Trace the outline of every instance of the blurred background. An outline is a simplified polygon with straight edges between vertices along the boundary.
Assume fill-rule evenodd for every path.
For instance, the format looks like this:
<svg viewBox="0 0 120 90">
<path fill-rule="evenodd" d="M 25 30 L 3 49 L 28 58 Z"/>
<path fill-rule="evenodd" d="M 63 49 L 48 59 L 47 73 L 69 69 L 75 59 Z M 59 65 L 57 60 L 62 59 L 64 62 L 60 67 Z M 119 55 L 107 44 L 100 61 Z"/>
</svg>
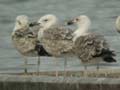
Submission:
<svg viewBox="0 0 120 90">
<path fill-rule="evenodd" d="M 118 0 L 0 0 L 0 72 L 18 72 L 22 71 L 24 67 L 22 66 L 24 62 L 20 55 L 14 48 L 12 45 L 11 40 L 11 33 L 14 27 L 15 21 L 16 16 L 21 15 L 27 15 L 30 19 L 31 21 L 35 21 L 39 19 L 42 16 L 46 14 L 54 14 L 63 21 L 82 14 L 88 15 L 92 21 L 91 31 L 99 32 L 99 33 L 103 34 L 110 44 L 111 48 L 116 50 L 117 54 L 116 60 L 117 59 L 118 60 L 118 64 L 112 65 L 114 67 L 119 66 L 120 58 L 120 34 L 117 33 L 115 29 L 115 25 L 114 25 L 116 18 L 112 18 L 119 15 L 120 15 L 120 1 Z M 48 58 L 44 57 L 41 61 L 41 68 L 44 68 L 41 70 L 48 70 L 53 68 L 52 65 L 54 62 L 52 58 Z M 75 58 L 69 59 L 68 66 L 72 67 L 71 69 L 75 68 L 79 66 L 80 66 L 79 62 L 80 61 Z M 32 64 L 36 64 L 37 62 L 37 58 L 30 58 L 29 62 L 31 65 L 27 67 L 31 69 L 29 70 L 33 70 L 36 68 Z M 61 67 L 62 67 L 63 62 L 62 59 L 58 61 Z"/>
</svg>

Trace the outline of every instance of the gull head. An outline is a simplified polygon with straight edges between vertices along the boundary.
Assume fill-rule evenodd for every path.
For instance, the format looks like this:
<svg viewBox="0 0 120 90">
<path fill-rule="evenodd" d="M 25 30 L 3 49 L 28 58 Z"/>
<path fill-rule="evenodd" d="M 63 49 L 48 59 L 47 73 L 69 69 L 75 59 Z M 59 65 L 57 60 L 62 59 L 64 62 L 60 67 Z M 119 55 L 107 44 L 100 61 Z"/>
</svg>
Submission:
<svg viewBox="0 0 120 90">
<path fill-rule="evenodd" d="M 76 17 L 66 23 L 69 25 L 75 24 L 76 25 L 79 27 L 84 27 L 82 26 L 87 27 L 89 27 L 91 23 L 91 22 L 88 16 L 84 15 L 79 15 L 81 16 Z"/>
<path fill-rule="evenodd" d="M 42 17 L 38 20 L 38 22 L 41 28 L 46 29 L 52 26 L 57 24 L 57 20 L 58 21 L 56 16 L 51 14 L 47 15 L 46 15 Z"/>
<path fill-rule="evenodd" d="M 120 33 L 120 16 L 118 16 L 115 23 L 116 30 Z"/>
<path fill-rule="evenodd" d="M 77 27 L 77 30 L 74 31 L 73 36 L 73 41 L 75 41 L 79 36 L 86 35 L 91 24 L 91 22 L 88 16 L 84 15 L 79 15 L 81 16 L 78 16 L 67 22 L 67 25 L 74 25 L 72 24 L 77 25 L 78 29 Z"/>
<path fill-rule="evenodd" d="M 29 28 L 29 21 L 27 16 L 25 15 L 20 15 L 19 17 L 18 15 L 16 19 L 15 30 L 20 30 L 18 29 L 25 30 L 28 28 Z"/>
</svg>

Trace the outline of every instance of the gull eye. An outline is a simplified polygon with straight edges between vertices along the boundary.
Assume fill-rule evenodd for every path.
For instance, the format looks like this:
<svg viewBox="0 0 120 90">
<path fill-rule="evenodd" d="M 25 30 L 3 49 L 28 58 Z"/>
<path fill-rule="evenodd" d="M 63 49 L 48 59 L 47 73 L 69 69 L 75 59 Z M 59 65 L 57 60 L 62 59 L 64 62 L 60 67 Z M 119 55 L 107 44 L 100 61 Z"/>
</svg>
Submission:
<svg viewBox="0 0 120 90">
<path fill-rule="evenodd" d="M 78 17 L 77 19 L 76 17 L 76 21 L 79 21 Z"/>
<path fill-rule="evenodd" d="M 43 20 L 46 22 L 49 20 L 47 19 Z"/>
</svg>

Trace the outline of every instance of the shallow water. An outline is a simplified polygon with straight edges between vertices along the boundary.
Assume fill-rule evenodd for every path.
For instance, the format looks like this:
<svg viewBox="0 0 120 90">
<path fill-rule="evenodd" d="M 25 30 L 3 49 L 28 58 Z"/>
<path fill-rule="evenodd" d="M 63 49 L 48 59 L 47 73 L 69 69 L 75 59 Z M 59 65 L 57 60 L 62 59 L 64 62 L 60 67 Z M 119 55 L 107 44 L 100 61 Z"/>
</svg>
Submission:
<svg viewBox="0 0 120 90">
<path fill-rule="evenodd" d="M 0 72 L 22 72 L 24 67 L 23 65 L 24 61 L 23 60 L 20 56 L 18 52 L 14 49 L 11 43 L 11 40 L 10 35 L 14 27 L 14 22 L 17 15 L 19 15 L 24 14 L 29 16 L 30 18 L 30 20 L 38 20 L 42 15 L 49 14 L 54 14 L 56 15 L 63 21 L 76 16 L 79 15 L 83 14 L 87 15 L 91 18 L 92 22 L 91 31 L 99 32 L 100 33 L 104 35 L 110 44 L 112 48 L 116 50 L 117 51 L 117 55 L 116 60 L 117 58 L 118 62 L 117 64 L 109 65 L 103 64 L 102 67 L 109 68 L 117 68 L 119 67 L 120 57 L 119 58 L 120 52 L 119 54 L 120 50 L 119 44 L 120 45 L 119 40 L 120 42 L 120 36 L 115 30 L 114 24 L 115 20 L 115 18 L 112 18 L 112 17 L 120 15 L 120 1 L 118 0 L 0 0 L 0 47 Z M 58 61 L 60 65 L 59 66 L 55 66 L 53 58 L 42 58 L 41 63 L 41 67 L 40 67 L 42 71 L 47 70 L 54 70 L 54 66 L 55 67 L 59 70 L 63 70 L 63 62 L 64 60 L 62 59 Z M 74 58 L 69 60 L 68 61 L 68 67 L 67 69 L 73 70 L 77 70 L 82 69 L 80 63 L 79 65 L 79 60 L 78 60 Z M 38 59 L 33 58 L 29 60 L 29 62 L 30 64 L 34 64 L 36 65 L 28 65 L 29 70 L 31 70 L 35 71 L 37 61 L 36 60 Z"/>
</svg>

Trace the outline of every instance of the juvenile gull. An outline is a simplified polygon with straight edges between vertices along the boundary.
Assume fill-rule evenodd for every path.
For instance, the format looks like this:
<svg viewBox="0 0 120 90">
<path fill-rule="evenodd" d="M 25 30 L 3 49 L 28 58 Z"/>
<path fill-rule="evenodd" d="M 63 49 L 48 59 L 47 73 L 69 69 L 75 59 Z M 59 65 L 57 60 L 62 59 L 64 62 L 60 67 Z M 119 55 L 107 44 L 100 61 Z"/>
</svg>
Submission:
<svg viewBox="0 0 120 90">
<path fill-rule="evenodd" d="M 88 30 L 90 27 L 91 23 L 90 19 L 86 16 L 84 15 L 80 15 L 82 16 L 79 16 L 75 18 L 72 20 L 68 21 L 69 26 L 70 25 L 74 24 L 77 25 L 78 28 L 77 29 L 73 34 L 74 49 L 73 49 L 76 55 L 80 58 L 82 63 L 85 65 L 85 69 L 87 69 L 87 66 L 86 65 L 90 63 L 97 63 L 97 69 L 99 69 L 99 62 L 104 61 L 109 63 L 114 62 L 116 62 L 116 60 L 112 57 L 116 55 L 115 54 L 111 49 L 110 51 L 110 48 L 107 42 L 102 35 L 96 33 L 88 32 Z"/>
<path fill-rule="evenodd" d="M 12 33 L 12 40 L 13 44 L 15 47 L 21 54 L 25 60 L 24 64 L 25 64 L 26 67 L 27 63 L 27 59 L 28 55 L 30 57 L 34 57 L 38 56 L 38 71 L 39 73 L 40 58 L 39 56 L 50 56 L 50 54 L 48 54 L 42 46 L 42 44 L 41 46 L 37 39 L 37 35 L 31 30 L 30 30 L 28 17 L 24 15 L 19 15 L 21 16 L 17 16 L 15 25 L 14 29 Z M 27 73 L 27 68 L 24 69 L 25 73 Z"/>
<path fill-rule="evenodd" d="M 120 33 L 120 16 L 118 16 L 115 23 L 116 30 Z"/>
<path fill-rule="evenodd" d="M 39 23 L 41 27 L 38 33 L 38 38 L 42 44 L 46 51 L 55 57 L 59 57 L 63 56 L 66 57 L 67 55 L 70 56 L 73 54 L 71 51 L 73 45 L 72 36 L 72 32 L 73 34 L 72 30 L 66 28 L 60 25 L 59 25 L 57 17 L 53 15 L 46 15 L 42 17 L 41 17 L 39 21 L 37 22 Z M 66 61 L 65 59 L 64 66 L 64 73 L 65 71 L 65 67 L 67 62 Z M 58 73 L 56 70 L 56 77 Z"/>
</svg>

